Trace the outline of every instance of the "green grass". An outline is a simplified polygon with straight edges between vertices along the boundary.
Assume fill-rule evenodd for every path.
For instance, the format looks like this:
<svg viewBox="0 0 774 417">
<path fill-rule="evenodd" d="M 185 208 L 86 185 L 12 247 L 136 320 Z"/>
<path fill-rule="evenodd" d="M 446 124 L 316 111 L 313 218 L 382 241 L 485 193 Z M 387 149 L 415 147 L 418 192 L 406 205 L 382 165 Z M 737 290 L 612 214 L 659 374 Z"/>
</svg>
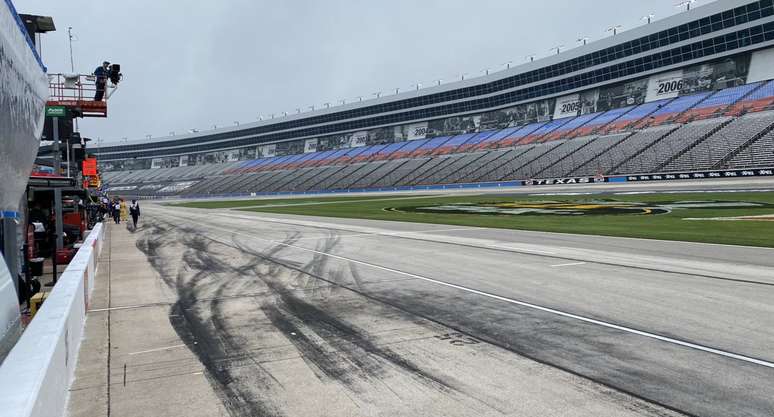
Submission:
<svg viewBox="0 0 774 417">
<path fill-rule="evenodd" d="M 284 199 L 257 199 L 235 200 L 209 201 L 204 201 L 169 204 L 172 206 L 192 208 L 202 208 L 207 209 L 238 208 L 269 205 L 277 206 L 294 205 L 304 205 L 318 203 L 346 202 L 355 201 L 381 199 L 390 198 L 390 196 L 375 196 L 342 197 L 327 197 Z"/>
<path fill-rule="evenodd" d="M 259 212 L 428 223 L 556 232 L 659 239 L 757 246 L 774 247 L 774 222 L 756 221 L 689 221 L 684 218 L 708 218 L 774 214 L 774 193 L 695 193 L 691 194 L 658 194 L 624 195 L 604 194 L 577 196 L 551 196 L 497 195 L 441 197 L 426 196 L 418 199 L 409 199 L 397 197 L 393 200 L 384 200 L 389 197 L 358 198 L 358 200 L 380 200 L 376 201 L 347 201 L 353 198 L 276 200 L 260 200 L 259 204 L 284 205 L 275 207 L 246 208 L 241 210 Z M 767 207 L 731 208 L 696 208 L 676 209 L 666 214 L 629 214 L 555 215 L 531 214 L 509 215 L 504 214 L 434 213 L 412 211 L 419 207 L 459 203 L 495 203 L 551 201 L 571 203 L 585 203 L 597 201 L 622 202 L 636 202 L 654 204 L 683 201 L 735 201 L 762 203 Z"/>
</svg>

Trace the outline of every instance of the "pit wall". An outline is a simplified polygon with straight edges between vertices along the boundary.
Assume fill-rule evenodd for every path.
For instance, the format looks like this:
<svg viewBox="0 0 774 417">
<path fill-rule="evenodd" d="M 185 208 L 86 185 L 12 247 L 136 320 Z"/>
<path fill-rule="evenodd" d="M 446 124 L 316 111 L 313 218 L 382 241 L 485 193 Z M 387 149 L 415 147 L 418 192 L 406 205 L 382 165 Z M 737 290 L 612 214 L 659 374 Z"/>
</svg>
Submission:
<svg viewBox="0 0 774 417">
<path fill-rule="evenodd" d="M 96 225 L 62 275 L 41 308 L 0 367 L 0 405 L 3 417 L 57 417 L 65 415 L 69 386 L 73 379 L 86 318 L 86 314 L 97 271 L 98 259 L 103 246 L 104 230 L 102 223 Z"/>
</svg>

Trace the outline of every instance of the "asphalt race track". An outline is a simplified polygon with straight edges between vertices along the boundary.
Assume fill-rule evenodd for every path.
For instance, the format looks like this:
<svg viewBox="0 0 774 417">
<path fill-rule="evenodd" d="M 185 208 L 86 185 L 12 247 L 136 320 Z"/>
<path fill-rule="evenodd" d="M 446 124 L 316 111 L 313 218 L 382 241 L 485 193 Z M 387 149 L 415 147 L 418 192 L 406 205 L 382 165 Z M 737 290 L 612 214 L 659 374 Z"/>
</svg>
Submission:
<svg viewBox="0 0 774 417">
<path fill-rule="evenodd" d="M 627 415 L 774 416 L 774 250 L 755 248 L 389 222 L 273 215 L 222 210 L 200 210 L 145 204 L 142 228 L 135 233 L 136 244 L 178 299 L 170 310 L 171 325 L 206 368 L 209 382 L 231 415 L 487 415 L 623 416 Z"/>
</svg>

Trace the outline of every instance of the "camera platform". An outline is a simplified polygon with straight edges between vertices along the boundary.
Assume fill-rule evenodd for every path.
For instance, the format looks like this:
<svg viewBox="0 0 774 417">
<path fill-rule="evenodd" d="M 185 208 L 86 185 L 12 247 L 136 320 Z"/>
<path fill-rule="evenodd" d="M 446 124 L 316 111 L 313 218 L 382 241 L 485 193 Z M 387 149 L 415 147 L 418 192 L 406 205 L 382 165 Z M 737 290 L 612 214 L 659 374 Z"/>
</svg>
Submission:
<svg viewBox="0 0 774 417">
<path fill-rule="evenodd" d="M 107 103 L 111 95 L 115 92 L 117 85 L 106 81 L 104 88 L 102 100 L 95 100 L 98 88 L 97 81 L 97 77 L 92 75 L 74 74 L 49 74 L 49 92 L 50 96 L 46 104 L 48 107 L 61 106 L 67 107 L 70 112 L 78 117 L 107 117 L 108 104 Z"/>
</svg>

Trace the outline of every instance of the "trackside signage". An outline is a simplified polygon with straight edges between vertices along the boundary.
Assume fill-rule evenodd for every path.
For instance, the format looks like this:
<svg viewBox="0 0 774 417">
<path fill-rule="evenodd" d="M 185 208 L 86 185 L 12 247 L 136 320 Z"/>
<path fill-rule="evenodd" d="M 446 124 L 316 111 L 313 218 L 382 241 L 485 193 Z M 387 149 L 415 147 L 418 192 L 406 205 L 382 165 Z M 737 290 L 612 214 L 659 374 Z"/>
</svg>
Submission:
<svg viewBox="0 0 774 417">
<path fill-rule="evenodd" d="M 48 117 L 65 117 L 66 115 L 66 107 L 64 106 L 47 106 L 45 110 L 45 115 Z"/>
<path fill-rule="evenodd" d="M 690 172 L 661 174 L 633 175 L 626 177 L 628 182 L 659 181 L 674 180 L 697 179 L 720 178 L 753 177 L 774 176 L 774 169 L 750 169 L 748 170 L 728 170 L 718 171 Z"/>
<path fill-rule="evenodd" d="M 531 179 L 522 181 L 522 185 L 526 186 L 535 185 L 563 185 L 584 184 L 601 183 L 610 182 L 610 178 L 606 177 L 571 177 L 569 178 L 538 179 Z"/>
</svg>

